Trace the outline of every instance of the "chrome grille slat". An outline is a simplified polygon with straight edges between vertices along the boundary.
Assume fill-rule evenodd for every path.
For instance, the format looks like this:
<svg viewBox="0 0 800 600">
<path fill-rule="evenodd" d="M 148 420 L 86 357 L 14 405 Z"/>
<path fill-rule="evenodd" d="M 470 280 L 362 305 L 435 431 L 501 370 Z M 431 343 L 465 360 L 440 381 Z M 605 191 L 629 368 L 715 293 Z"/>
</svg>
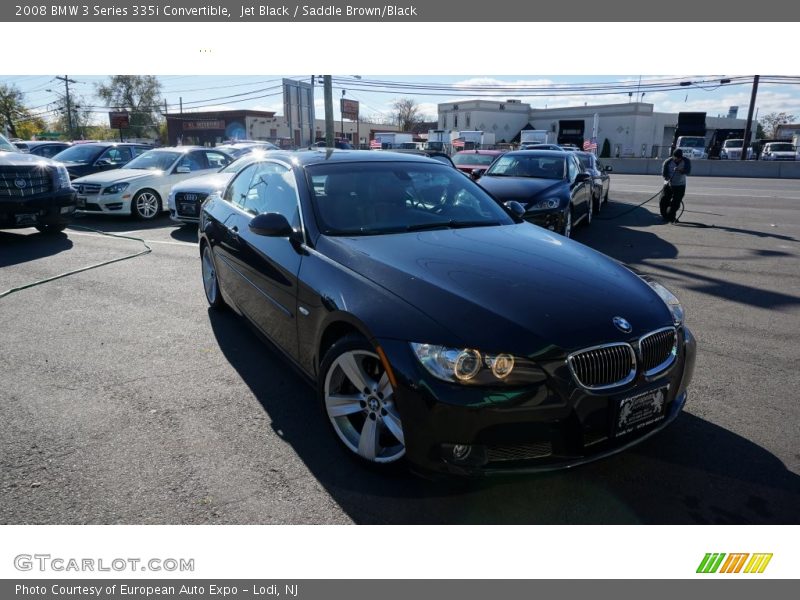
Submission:
<svg viewBox="0 0 800 600">
<path fill-rule="evenodd" d="M 98 195 L 101 189 L 101 184 L 84 183 L 73 185 L 78 192 L 78 193 L 84 195 Z"/>
<path fill-rule="evenodd" d="M 651 376 L 667 369 L 673 364 L 677 356 L 677 333 L 674 327 L 667 327 L 650 333 L 640 338 L 639 345 L 642 356 L 643 364 L 643 368 L 646 376 Z"/>
<path fill-rule="evenodd" d="M 0 167 L 0 197 L 11 198 L 23 198 L 52 191 L 52 176 L 50 170 L 41 166 L 26 167 L 14 166 Z M 22 182 L 23 187 L 18 187 L 17 182 Z"/>
<path fill-rule="evenodd" d="M 586 389 L 595 390 L 605 389 L 626 384 L 634 379 L 636 372 L 636 358 L 632 347 L 626 343 L 612 343 L 585 349 L 571 354 L 566 361 L 577 383 Z"/>
</svg>

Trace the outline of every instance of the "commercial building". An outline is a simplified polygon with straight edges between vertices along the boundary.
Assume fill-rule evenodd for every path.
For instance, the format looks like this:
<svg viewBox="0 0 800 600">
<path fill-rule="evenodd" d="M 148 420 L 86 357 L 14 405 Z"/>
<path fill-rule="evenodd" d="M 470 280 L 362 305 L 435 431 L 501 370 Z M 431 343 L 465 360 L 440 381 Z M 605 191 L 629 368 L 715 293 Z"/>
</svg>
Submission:
<svg viewBox="0 0 800 600">
<path fill-rule="evenodd" d="M 453 103 L 438 104 L 439 128 L 453 131 L 471 129 L 494 133 L 498 144 L 518 139 L 519 132 L 525 127 L 553 132 L 557 137 L 567 131 L 575 135 L 578 140 L 591 138 L 596 114 L 598 123 L 597 136 L 598 152 L 607 138 L 610 143 L 611 156 L 624 157 L 664 157 L 668 155 L 678 121 L 678 113 L 654 112 L 654 104 L 639 102 L 554 108 L 535 108 L 517 100 L 496 101 L 482 100 L 470 100 Z M 706 116 L 707 141 L 715 129 L 744 129 L 746 119 L 735 118 L 735 111 L 721 117 Z"/>
</svg>

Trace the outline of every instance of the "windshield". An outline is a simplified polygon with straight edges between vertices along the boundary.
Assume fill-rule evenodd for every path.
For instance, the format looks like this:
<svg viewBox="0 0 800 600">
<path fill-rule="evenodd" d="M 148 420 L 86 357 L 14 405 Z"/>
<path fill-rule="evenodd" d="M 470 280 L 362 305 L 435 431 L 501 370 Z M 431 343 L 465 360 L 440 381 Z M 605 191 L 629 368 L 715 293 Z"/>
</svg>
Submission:
<svg viewBox="0 0 800 600">
<path fill-rule="evenodd" d="M 741 148 L 743 145 L 743 140 L 726 140 L 723 147 L 726 148 Z"/>
<path fill-rule="evenodd" d="M 318 224 L 323 234 L 354 236 L 398 233 L 427 230 L 512 224 L 513 220 L 503 208 L 481 188 L 458 171 L 443 165 L 408 161 L 404 162 L 381 162 L 324 164 L 307 167 L 307 174 Z"/>
<path fill-rule="evenodd" d="M 249 163 L 249 156 L 250 152 L 248 152 L 243 155 L 227 165 L 227 166 L 220 170 L 220 173 L 237 173 L 245 166 Z"/>
<path fill-rule="evenodd" d="M 18 152 L 18 149 L 11 144 L 4 136 L 0 135 L 0 151 L 13 152 Z"/>
<path fill-rule="evenodd" d="M 496 157 L 495 155 L 473 153 L 457 154 L 452 158 L 455 165 L 490 165 Z"/>
<path fill-rule="evenodd" d="M 85 144 L 79 144 L 68 148 L 55 155 L 54 160 L 65 162 L 85 163 L 93 161 L 97 156 L 107 146 L 100 146 Z"/>
<path fill-rule="evenodd" d="M 158 170 L 167 171 L 177 159 L 184 154 L 180 152 L 160 151 L 147 151 L 124 166 L 127 169 Z"/>
<path fill-rule="evenodd" d="M 521 154 L 507 154 L 499 158 L 487 171 L 486 176 L 525 177 L 551 179 L 563 179 L 565 170 L 565 158 L 549 156 L 526 155 Z"/>
<path fill-rule="evenodd" d="M 705 137 L 682 137 L 678 145 L 681 147 L 696 148 L 705 148 Z"/>
<path fill-rule="evenodd" d="M 780 143 L 778 144 L 769 144 L 768 149 L 773 152 L 794 152 L 794 146 L 789 143 Z"/>
</svg>

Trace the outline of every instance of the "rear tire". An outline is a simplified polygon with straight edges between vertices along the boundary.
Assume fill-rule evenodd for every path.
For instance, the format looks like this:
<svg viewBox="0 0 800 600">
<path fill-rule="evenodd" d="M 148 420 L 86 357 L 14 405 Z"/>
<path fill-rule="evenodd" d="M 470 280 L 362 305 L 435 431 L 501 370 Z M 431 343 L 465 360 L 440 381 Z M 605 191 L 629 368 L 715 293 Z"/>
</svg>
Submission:
<svg viewBox="0 0 800 600">
<path fill-rule="evenodd" d="M 561 233 L 564 237 L 570 238 L 572 231 L 572 225 L 573 221 L 572 214 L 573 211 L 572 204 L 570 204 L 566 213 L 565 222 L 564 227 Z"/>
<path fill-rule="evenodd" d="M 221 293 L 217 276 L 213 254 L 210 245 L 204 243 L 201 258 L 202 275 L 204 288 L 207 301 L 210 307 L 216 310 L 220 310 L 225 307 L 225 303 Z"/>
</svg>

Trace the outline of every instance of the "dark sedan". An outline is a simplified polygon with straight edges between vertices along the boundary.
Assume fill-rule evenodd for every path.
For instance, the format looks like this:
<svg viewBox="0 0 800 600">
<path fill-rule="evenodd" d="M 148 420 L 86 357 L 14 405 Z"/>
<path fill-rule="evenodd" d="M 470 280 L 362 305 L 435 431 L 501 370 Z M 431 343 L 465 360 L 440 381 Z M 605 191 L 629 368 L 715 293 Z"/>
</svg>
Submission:
<svg viewBox="0 0 800 600">
<path fill-rule="evenodd" d="M 417 471 L 470 475 L 559 468 L 592 460 L 621 450 L 655 433 L 676 418 L 684 405 L 694 366 L 695 343 L 677 299 L 659 283 L 644 280 L 618 263 L 582 245 L 521 220 L 460 172 L 428 158 L 387 152 L 315 151 L 275 152 L 256 158 L 236 175 L 222 193 L 212 195 L 203 206 L 199 245 L 205 294 L 213 309 L 227 305 L 244 317 L 316 386 L 322 415 L 347 454 L 363 462 L 385 468 L 404 459 Z"/>
<path fill-rule="evenodd" d="M 503 202 L 514 201 L 519 202 L 525 210 L 524 219 L 570 238 L 574 226 L 585 220 L 586 225 L 591 224 L 592 177 L 580 165 L 574 153 L 550 150 L 526 150 L 506 153 L 495 161 L 479 180 L 479 185 Z"/>
<path fill-rule="evenodd" d="M 71 146 L 71 142 L 45 141 L 23 141 L 19 142 L 15 142 L 15 146 L 20 149 L 20 151 L 47 158 L 51 158 Z"/>
<path fill-rule="evenodd" d="M 592 175 L 593 185 L 593 192 L 592 201 L 594 214 L 599 213 L 602 205 L 608 201 L 608 197 L 610 190 L 610 178 L 609 174 L 612 170 L 611 165 L 603 165 L 599 159 L 594 154 L 587 152 L 580 151 L 573 153 L 577 156 L 582 168 Z"/>
<path fill-rule="evenodd" d="M 72 179 L 110 170 L 119 169 L 134 158 L 154 147 L 141 144 L 105 142 L 95 142 L 93 143 L 77 143 L 53 156 L 54 160 L 64 163 Z"/>
</svg>

